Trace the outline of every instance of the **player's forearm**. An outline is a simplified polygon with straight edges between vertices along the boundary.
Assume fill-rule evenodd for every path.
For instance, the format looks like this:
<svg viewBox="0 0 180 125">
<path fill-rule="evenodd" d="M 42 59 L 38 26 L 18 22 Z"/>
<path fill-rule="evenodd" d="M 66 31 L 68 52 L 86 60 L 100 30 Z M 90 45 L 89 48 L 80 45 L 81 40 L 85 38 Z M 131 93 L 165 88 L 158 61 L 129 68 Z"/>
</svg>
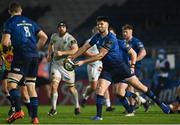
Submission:
<svg viewBox="0 0 180 125">
<path fill-rule="evenodd" d="M 131 64 L 136 64 L 136 55 L 131 55 Z"/>
<path fill-rule="evenodd" d="M 74 49 L 65 51 L 61 51 L 62 53 L 62 55 L 66 55 L 69 56 L 74 54 L 78 51 L 78 47 L 77 49 Z"/>
<path fill-rule="evenodd" d="M 96 55 L 96 54 L 89 52 L 86 51 L 84 55 L 88 57 L 92 57 Z"/>
<path fill-rule="evenodd" d="M 38 49 L 42 49 L 44 46 L 48 38 L 46 34 L 42 31 L 41 30 L 38 34 L 38 38 L 39 37 L 37 45 Z"/>
<path fill-rule="evenodd" d="M 146 55 L 146 50 L 144 49 L 142 49 L 137 56 L 137 61 L 139 61 L 143 59 Z"/>
<path fill-rule="evenodd" d="M 137 55 L 135 51 L 131 48 L 128 53 L 130 57 L 130 62 L 131 66 L 132 64 L 136 64 L 137 59 Z"/>
<path fill-rule="evenodd" d="M 46 38 L 41 38 L 38 40 L 37 47 L 38 49 L 42 49 L 44 46 L 47 40 Z"/>
<path fill-rule="evenodd" d="M 8 47 L 10 44 L 10 40 L 11 42 L 10 38 L 10 34 L 4 34 L 3 33 L 1 42 L 3 46 Z"/>
<path fill-rule="evenodd" d="M 71 56 L 71 60 L 73 60 L 80 56 L 91 47 L 89 44 L 85 44 L 80 48 L 79 49 L 76 53 Z"/>
<path fill-rule="evenodd" d="M 98 54 L 90 58 L 83 60 L 84 65 L 85 64 L 97 61 L 98 60 L 100 60 L 104 57 L 100 54 Z"/>
</svg>

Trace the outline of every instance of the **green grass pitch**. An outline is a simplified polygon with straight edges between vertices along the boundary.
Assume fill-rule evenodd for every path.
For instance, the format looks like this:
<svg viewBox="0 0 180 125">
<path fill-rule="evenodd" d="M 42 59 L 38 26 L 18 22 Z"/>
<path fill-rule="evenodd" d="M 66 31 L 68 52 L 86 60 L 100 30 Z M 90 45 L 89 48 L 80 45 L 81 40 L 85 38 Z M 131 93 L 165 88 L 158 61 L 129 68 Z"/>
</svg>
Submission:
<svg viewBox="0 0 180 125">
<path fill-rule="evenodd" d="M 144 111 L 143 107 L 139 108 L 136 113 L 137 114 L 133 117 L 125 117 L 122 113 L 124 109 L 120 106 L 115 106 L 115 108 L 116 108 L 114 112 L 106 112 L 104 106 L 103 111 L 103 120 L 101 121 L 93 121 L 92 122 L 91 117 L 95 115 L 96 110 L 96 106 L 86 106 L 85 108 L 81 108 L 81 114 L 76 116 L 74 114 L 74 108 L 75 107 L 71 106 L 58 105 L 58 113 L 57 115 L 53 117 L 49 117 L 47 114 L 50 108 L 50 106 L 39 106 L 39 111 L 38 116 L 39 114 L 39 120 L 41 124 L 180 124 L 180 114 L 169 114 L 169 115 L 162 113 L 161 109 L 159 107 L 155 106 L 151 106 L 150 110 L 146 113 Z M 7 118 L 7 114 L 9 107 L 7 106 L 0 106 L 0 124 L 4 124 L 6 123 L 5 119 Z M 26 116 L 22 119 L 20 119 L 14 122 L 16 124 L 28 124 L 30 123 L 30 119 L 27 114 L 27 111 L 25 107 L 23 107 Z"/>
</svg>

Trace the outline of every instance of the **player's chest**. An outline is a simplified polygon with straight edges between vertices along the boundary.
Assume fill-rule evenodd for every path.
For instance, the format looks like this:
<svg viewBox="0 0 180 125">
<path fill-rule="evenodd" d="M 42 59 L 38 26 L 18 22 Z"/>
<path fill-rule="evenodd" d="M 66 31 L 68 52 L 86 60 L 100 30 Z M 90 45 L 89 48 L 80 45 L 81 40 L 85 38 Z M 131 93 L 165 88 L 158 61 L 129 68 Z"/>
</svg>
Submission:
<svg viewBox="0 0 180 125">
<path fill-rule="evenodd" d="M 63 49 L 68 47 L 69 45 L 70 40 L 69 42 L 67 39 L 63 38 L 58 38 L 58 36 L 55 40 L 55 42 L 54 47 L 58 49 Z"/>
</svg>

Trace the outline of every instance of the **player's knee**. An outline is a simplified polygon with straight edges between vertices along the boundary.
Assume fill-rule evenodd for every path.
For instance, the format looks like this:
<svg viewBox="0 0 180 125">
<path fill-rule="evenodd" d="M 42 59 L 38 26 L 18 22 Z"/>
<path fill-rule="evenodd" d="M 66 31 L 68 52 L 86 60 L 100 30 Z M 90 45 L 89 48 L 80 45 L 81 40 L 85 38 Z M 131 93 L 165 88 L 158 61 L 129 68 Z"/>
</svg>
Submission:
<svg viewBox="0 0 180 125">
<path fill-rule="evenodd" d="M 77 88 L 76 90 L 75 86 L 68 86 L 69 91 L 72 95 L 73 94 L 77 93 Z"/>
<path fill-rule="evenodd" d="M 124 98 L 126 96 L 121 94 L 117 94 L 115 95 L 119 98 Z"/>
<path fill-rule="evenodd" d="M 27 85 L 30 84 L 35 85 L 36 79 L 37 78 L 26 78 L 25 84 Z"/>
<path fill-rule="evenodd" d="M 19 81 L 18 80 L 18 79 L 11 77 L 13 78 L 9 78 L 7 79 L 8 83 L 7 86 L 7 90 L 10 91 L 12 89 L 18 88 L 17 87 Z"/>
<path fill-rule="evenodd" d="M 96 86 L 92 85 L 91 88 L 94 92 L 96 90 Z"/>
<path fill-rule="evenodd" d="M 75 83 L 72 83 L 66 82 L 66 86 L 69 88 L 73 87 L 74 89 L 75 87 Z"/>
<path fill-rule="evenodd" d="M 11 83 L 7 85 L 14 84 L 12 83 L 18 84 L 19 80 L 15 78 L 11 77 L 7 79 L 8 83 Z"/>
<path fill-rule="evenodd" d="M 96 88 L 96 94 L 101 95 L 103 95 L 104 97 L 105 89 L 103 87 L 99 86 Z"/>
</svg>

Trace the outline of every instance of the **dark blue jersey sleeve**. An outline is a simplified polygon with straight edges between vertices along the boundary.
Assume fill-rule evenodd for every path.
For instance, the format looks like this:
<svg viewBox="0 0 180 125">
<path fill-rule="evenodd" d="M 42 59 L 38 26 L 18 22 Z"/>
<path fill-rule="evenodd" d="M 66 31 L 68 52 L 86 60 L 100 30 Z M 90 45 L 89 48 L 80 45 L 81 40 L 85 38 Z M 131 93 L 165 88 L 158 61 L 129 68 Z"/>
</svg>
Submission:
<svg viewBox="0 0 180 125">
<path fill-rule="evenodd" d="M 98 39 L 99 41 L 100 34 L 97 34 L 93 36 L 90 41 L 89 44 L 92 46 L 97 43 Z"/>
<path fill-rule="evenodd" d="M 144 46 L 142 42 L 140 41 L 137 42 L 137 47 L 140 49 L 144 49 Z"/>
<path fill-rule="evenodd" d="M 37 35 L 41 29 L 38 24 L 34 22 L 34 24 L 35 34 Z"/>
<path fill-rule="evenodd" d="M 10 34 L 12 30 L 11 31 L 11 27 L 10 24 L 11 26 L 10 22 L 6 22 L 5 24 L 4 22 L 3 29 L 3 33 L 7 33 Z"/>
<path fill-rule="evenodd" d="M 112 48 L 113 44 L 113 40 L 109 39 L 105 40 L 102 46 L 104 48 L 108 50 L 110 50 Z"/>
<path fill-rule="evenodd" d="M 123 49 L 123 50 L 127 52 L 132 48 L 127 42 L 120 40 L 117 42 L 119 43 L 119 47 Z"/>
</svg>

